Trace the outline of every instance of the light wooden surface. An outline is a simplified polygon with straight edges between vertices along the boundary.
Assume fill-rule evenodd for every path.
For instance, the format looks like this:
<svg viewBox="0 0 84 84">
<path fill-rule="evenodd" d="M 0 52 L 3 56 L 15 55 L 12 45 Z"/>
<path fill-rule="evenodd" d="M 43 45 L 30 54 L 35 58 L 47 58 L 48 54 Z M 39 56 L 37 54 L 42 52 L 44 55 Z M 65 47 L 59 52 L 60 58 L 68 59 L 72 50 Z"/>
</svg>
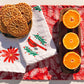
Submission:
<svg viewBox="0 0 84 84">
<path fill-rule="evenodd" d="M 20 2 L 24 2 L 29 4 L 32 5 L 84 5 L 84 0 L 0 0 L 0 5 L 11 4 L 15 4 Z M 73 81 L 69 80 L 68 82 L 68 80 L 64 81 L 57 80 L 47 81 L 28 81 L 14 80 L 0 80 L 0 84 L 84 84 L 84 81 Z"/>
</svg>

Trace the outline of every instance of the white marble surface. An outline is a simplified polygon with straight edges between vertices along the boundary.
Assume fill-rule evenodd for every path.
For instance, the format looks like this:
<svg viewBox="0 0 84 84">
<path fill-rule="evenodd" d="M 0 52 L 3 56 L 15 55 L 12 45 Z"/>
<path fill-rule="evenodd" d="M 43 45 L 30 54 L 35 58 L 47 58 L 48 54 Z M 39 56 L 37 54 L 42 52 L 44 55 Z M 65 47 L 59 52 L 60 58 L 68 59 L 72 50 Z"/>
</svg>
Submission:
<svg viewBox="0 0 84 84">
<path fill-rule="evenodd" d="M 84 5 L 84 0 L 0 0 L 0 5 L 9 4 L 7 3 L 11 4 L 15 4 L 21 2 L 25 2 L 32 5 L 36 4 L 41 5 L 45 5 L 43 4 L 48 5 L 64 5 L 62 4 L 66 5 L 64 4 L 69 5 L 73 5 L 71 4 L 76 5 Z"/>
<path fill-rule="evenodd" d="M 0 0 L 0 5 L 11 4 L 15 4 L 20 2 L 24 2 L 29 4 L 32 5 L 84 5 L 84 0 Z M 65 81 L 60 80 L 62 81 L 58 80 L 46 81 L 28 81 L 14 80 L 0 80 L 0 84 L 40 84 L 38 83 L 43 84 L 84 84 L 84 81 L 72 81 L 70 80 L 68 81 L 69 80 Z"/>
</svg>

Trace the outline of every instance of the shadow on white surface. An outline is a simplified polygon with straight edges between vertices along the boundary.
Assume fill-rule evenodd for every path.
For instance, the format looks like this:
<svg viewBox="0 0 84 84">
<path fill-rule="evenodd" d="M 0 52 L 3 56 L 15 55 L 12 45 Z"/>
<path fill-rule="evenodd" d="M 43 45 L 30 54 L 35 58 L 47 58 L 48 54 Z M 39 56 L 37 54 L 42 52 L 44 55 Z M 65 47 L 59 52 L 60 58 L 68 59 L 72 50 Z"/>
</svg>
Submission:
<svg viewBox="0 0 84 84">
<path fill-rule="evenodd" d="M 54 80 L 56 81 L 53 80 L 48 82 L 50 83 L 48 84 L 84 84 L 84 80 Z"/>
<path fill-rule="evenodd" d="M 20 80 L 0 80 L 0 84 L 22 84 L 20 82 L 22 81 Z"/>
<path fill-rule="evenodd" d="M 0 80 L 0 84 L 40 84 L 38 83 L 43 84 L 84 84 L 84 83 L 83 79 L 82 81 L 80 80 L 81 81 L 76 81 L 72 80 L 74 81 L 68 80 L 70 81 L 66 80 L 58 80 L 46 81 L 27 81 L 23 80 L 25 81 L 17 80 Z"/>
<path fill-rule="evenodd" d="M 51 81 L 50 80 L 49 84 L 71 84 L 71 81 L 70 81 L 62 80 L 64 81 L 59 80 L 53 81 L 55 80 Z"/>
</svg>

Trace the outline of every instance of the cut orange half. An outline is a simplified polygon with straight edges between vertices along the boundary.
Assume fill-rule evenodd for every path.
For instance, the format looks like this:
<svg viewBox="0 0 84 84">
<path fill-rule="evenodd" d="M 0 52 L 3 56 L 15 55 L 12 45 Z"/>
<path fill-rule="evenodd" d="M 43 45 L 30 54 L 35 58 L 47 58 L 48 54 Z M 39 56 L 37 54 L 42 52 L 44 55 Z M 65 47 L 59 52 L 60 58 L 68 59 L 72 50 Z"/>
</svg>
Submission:
<svg viewBox="0 0 84 84">
<path fill-rule="evenodd" d="M 79 43 L 79 39 L 78 35 L 72 32 L 70 32 L 66 34 L 63 38 L 63 44 L 66 49 L 72 50 L 78 47 Z"/>
<path fill-rule="evenodd" d="M 70 10 L 67 11 L 63 16 L 63 23 L 67 28 L 72 29 L 77 27 L 80 23 L 80 14 L 75 10 L 70 9 Z"/>
<path fill-rule="evenodd" d="M 79 56 L 80 55 L 75 52 L 69 52 L 65 54 L 63 58 L 63 63 L 65 67 L 72 70 L 73 69 L 74 69 L 78 68 L 81 62 L 81 57 Z"/>
</svg>

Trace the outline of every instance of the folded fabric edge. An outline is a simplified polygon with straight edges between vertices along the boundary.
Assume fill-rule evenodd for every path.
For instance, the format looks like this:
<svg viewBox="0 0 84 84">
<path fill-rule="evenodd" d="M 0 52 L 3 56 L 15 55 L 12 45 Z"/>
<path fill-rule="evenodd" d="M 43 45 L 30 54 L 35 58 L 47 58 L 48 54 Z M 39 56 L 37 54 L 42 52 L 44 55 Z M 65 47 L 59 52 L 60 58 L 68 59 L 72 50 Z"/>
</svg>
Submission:
<svg viewBox="0 0 84 84">
<path fill-rule="evenodd" d="M 18 70 L 19 71 L 13 70 L 8 70 L 10 69 L 6 70 L 0 70 L 6 72 L 10 72 L 14 73 L 12 72 L 17 73 L 25 73 L 26 71 L 25 67 L 24 69 Z"/>
<path fill-rule="evenodd" d="M 47 53 L 40 56 L 37 57 L 39 58 L 32 60 L 31 60 L 25 64 L 27 64 L 27 66 L 33 64 L 33 63 L 37 63 L 38 60 L 38 62 L 44 60 L 57 54 L 55 49 L 53 49 L 52 53 L 51 50 L 47 52 Z M 47 55 L 48 54 L 50 55 Z"/>
<path fill-rule="evenodd" d="M 0 68 L 0 71 L 4 71 L 5 72 L 25 73 L 26 70 L 25 67 L 22 66 L 20 63 L 14 63 L 18 65 L 13 65 L 12 67 L 10 64 L 9 66 L 6 64 L 6 66 L 0 66 L 0 67 L 2 67 L 2 68 Z M 6 67 L 7 65 L 8 67 Z M 2 65 L 3 65 L 3 64 Z M 19 68 L 20 67 L 20 68 Z"/>
</svg>

